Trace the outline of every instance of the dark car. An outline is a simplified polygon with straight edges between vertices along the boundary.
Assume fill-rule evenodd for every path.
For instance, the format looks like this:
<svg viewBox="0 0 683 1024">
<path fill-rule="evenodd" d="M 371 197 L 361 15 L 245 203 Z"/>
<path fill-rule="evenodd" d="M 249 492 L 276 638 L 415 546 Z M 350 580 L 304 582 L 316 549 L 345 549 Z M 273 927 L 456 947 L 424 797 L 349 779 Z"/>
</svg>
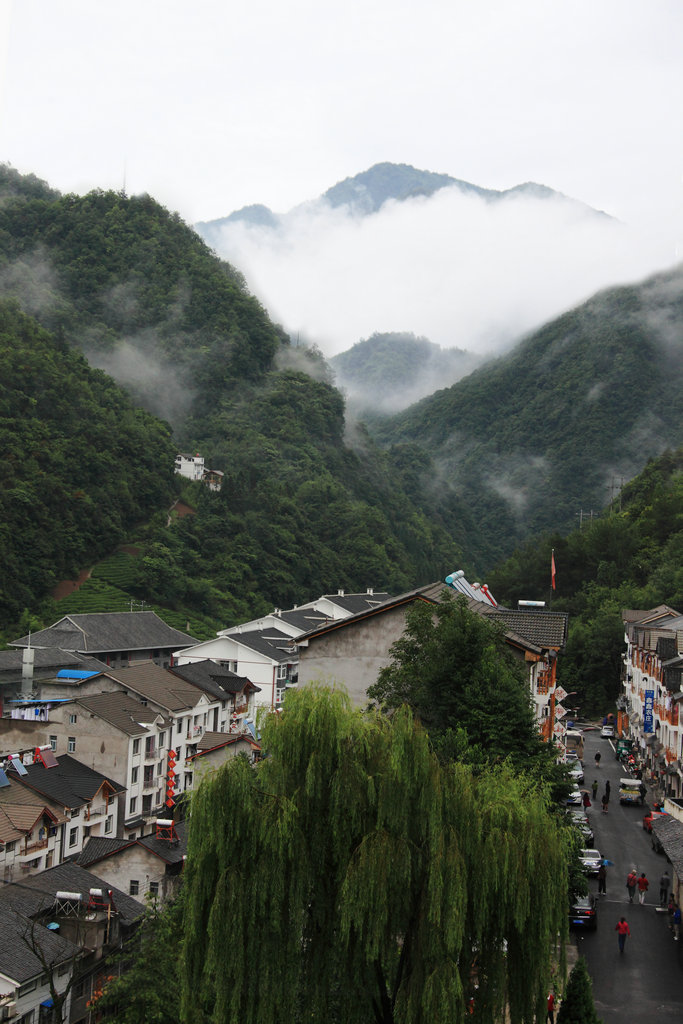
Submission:
<svg viewBox="0 0 683 1024">
<path fill-rule="evenodd" d="M 571 904 L 569 912 L 569 923 L 570 927 L 580 928 L 594 930 L 597 926 L 597 902 L 595 897 L 591 894 L 588 895 L 576 897 Z"/>
</svg>

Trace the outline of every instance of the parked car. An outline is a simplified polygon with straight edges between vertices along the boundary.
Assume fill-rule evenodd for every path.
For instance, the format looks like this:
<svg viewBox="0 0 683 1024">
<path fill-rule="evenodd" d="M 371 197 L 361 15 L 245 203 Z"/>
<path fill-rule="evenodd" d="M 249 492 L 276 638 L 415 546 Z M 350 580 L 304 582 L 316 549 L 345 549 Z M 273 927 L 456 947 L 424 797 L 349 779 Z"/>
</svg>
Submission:
<svg viewBox="0 0 683 1024">
<path fill-rule="evenodd" d="M 601 730 L 601 738 L 613 738 L 615 734 L 614 726 L 610 725 L 604 725 Z"/>
<path fill-rule="evenodd" d="M 575 767 L 571 767 L 569 770 L 569 776 L 572 781 L 578 784 L 582 783 L 584 780 L 584 771 L 579 762 Z"/>
<path fill-rule="evenodd" d="M 585 873 L 592 875 L 597 875 L 598 871 L 603 860 L 602 855 L 599 850 L 586 848 L 581 850 L 579 854 L 579 860 Z"/>
<path fill-rule="evenodd" d="M 655 819 L 668 816 L 668 812 L 662 812 L 653 810 L 643 817 L 643 829 L 652 834 L 652 824 Z"/>
<path fill-rule="evenodd" d="M 621 804 L 639 804 L 642 806 L 645 794 L 645 788 L 641 780 L 632 778 L 621 778 L 619 785 L 619 799 Z"/>
<path fill-rule="evenodd" d="M 597 902 L 595 897 L 591 894 L 577 897 L 571 902 L 569 913 L 569 923 L 570 927 L 594 930 L 597 926 Z"/>
<path fill-rule="evenodd" d="M 568 765 L 572 766 L 576 764 L 576 763 L 580 764 L 582 763 L 577 752 L 575 751 L 568 751 L 565 756 L 565 761 Z"/>
<path fill-rule="evenodd" d="M 583 806 L 583 796 L 577 784 L 574 788 L 566 798 L 566 802 L 567 806 Z"/>
<path fill-rule="evenodd" d="M 587 816 L 583 813 L 577 810 L 571 810 L 571 823 L 579 830 L 584 841 L 590 844 L 594 842 L 594 834 Z"/>
</svg>

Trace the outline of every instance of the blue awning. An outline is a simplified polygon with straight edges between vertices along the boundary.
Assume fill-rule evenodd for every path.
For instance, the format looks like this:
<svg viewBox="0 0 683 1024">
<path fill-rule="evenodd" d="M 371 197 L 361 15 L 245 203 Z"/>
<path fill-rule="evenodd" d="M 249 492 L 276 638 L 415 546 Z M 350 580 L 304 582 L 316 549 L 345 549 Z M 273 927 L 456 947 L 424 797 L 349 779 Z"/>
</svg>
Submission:
<svg viewBox="0 0 683 1024">
<path fill-rule="evenodd" d="M 40 1003 L 41 1008 L 42 1007 L 49 1008 L 52 1008 L 54 1004 L 52 999 L 51 997 Z"/>
</svg>

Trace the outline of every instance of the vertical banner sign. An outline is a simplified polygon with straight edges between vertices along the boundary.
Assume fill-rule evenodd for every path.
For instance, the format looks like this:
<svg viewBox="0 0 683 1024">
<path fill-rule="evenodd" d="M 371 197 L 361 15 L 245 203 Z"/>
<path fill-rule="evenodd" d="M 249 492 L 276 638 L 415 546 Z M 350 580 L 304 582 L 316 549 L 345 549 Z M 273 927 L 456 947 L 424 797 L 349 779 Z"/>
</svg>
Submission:
<svg viewBox="0 0 683 1024">
<path fill-rule="evenodd" d="M 168 764 L 166 780 L 166 798 L 165 802 L 166 806 L 170 808 L 175 805 L 174 793 L 175 791 L 175 779 L 176 753 L 174 749 L 170 747 L 168 755 Z"/>
<path fill-rule="evenodd" d="M 654 690 L 646 690 L 644 696 L 643 719 L 643 729 L 644 733 L 653 733 L 654 729 Z"/>
</svg>

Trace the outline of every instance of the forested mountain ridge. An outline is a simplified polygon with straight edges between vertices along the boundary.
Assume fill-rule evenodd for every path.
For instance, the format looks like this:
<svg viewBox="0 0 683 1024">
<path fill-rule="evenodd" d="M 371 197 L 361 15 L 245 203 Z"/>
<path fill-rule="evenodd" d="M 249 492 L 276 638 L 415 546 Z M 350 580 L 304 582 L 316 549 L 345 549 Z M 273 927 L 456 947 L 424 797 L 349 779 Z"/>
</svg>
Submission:
<svg viewBox="0 0 683 1024">
<path fill-rule="evenodd" d="M 332 386 L 329 368 L 315 352 L 294 347 L 247 290 L 239 272 L 216 257 L 190 228 L 147 196 L 129 197 L 113 192 L 63 196 L 6 168 L 0 179 L 0 297 L 10 297 L 50 333 L 50 339 L 26 318 L 9 322 L 2 339 L 2 356 L 9 361 L 4 381 L 17 448 L 28 443 L 33 421 L 26 416 L 20 369 L 25 332 L 75 358 L 74 347 L 117 378 L 137 403 L 171 423 L 175 433 L 148 416 L 150 438 L 163 435 L 164 443 L 150 440 L 141 475 L 136 461 L 114 468 L 123 493 L 140 490 L 158 495 L 155 508 L 139 509 L 110 532 L 113 551 L 127 522 L 157 514 L 143 539 L 135 596 L 178 609 L 191 609 L 224 623 L 276 606 L 287 606 L 328 590 L 376 587 L 397 592 L 434 578 L 463 558 L 454 537 L 404 494 L 390 461 L 359 427 L 348 435 L 342 395 Z M 4 579 L 10 623 L 20 604 L 32 608 L 55 581 L 103 554 L 101 544 L 84 525 L 75 527 L 80 542 L 58 556 L 60 520 L 51 521 L 45 496 L 38 486 L 30 494 L 34 518 L 46 536 L 38 544 L 32 528 L 13 539 L 22 549 L 25 587 L 13 588 L 19 564 Z M 216 495 L 200 489 L 195 496 L 195 515 L 166 524 L 174 449 L 199 449 L 212 467 L 225 470 L 223 491 Z M 54 489 L 89 490 L 78 478 L 91 462 L 83 452 L 62 480 L 63 467 L 55 467 Z M 107 456 L 107 439 L 94 412 L 92 434 L 102 459 Z M 53 358 L 52 392 L 58 392 L 62 364 Z M 80 443 L 87 447 L 89 429 L 80 422 Z M 123 411 L 130 401 L 117 389 Z M 97 504 L 93 516 L 109 515 Z"/>
<path fill-rule="evenodd" d="M 444 494 L 466 494 L 488 544 L 485 564 L 492 565 L 523 537 L 554 529 L 570 531 L 581 511 L 600 510 L 620 487 L 660 451 L 683 442 L 683 406 L 679 395 L 683 353 L 683 269 L 678 267 L 639 284 L 605 291 L 524 339 L 511 353 L 479 368 L 469 376 L 390 419 L 373 421 L 372 434 L 390 449 L 408 445 L 415 456 L 423 451 L 442 482 Z M 441 506 L 446 526 L 452 521 L 447 508 Z"/>
<path fill-rule="evenodd" d="M 337 385 L 345 393 L 349 409 L 362 418 L 373 418 L 379 415 L 393 414 L 437 390 L 467 375 L 482 362 L 482 358 L 461 349 L 445 349 L 409 332 L 375 333 L 355 344 L 352 348 L 329 359 Z"/>
<path fill-rule="evenodd" d="M 573 204 L 582 211 L 600 217 L 607 216 L 544 185 L 528 182 L 503 190 L 487 188 L 446 174 L 417 169 L 411 165 L 381 162 L 328 188 L 321 196 L 304 205 L 325 204 L 334 209 L 345 207 L 356 216 L 367 216 L 376 213 L 389 201 L 402 202 L 419 197 L 428 197 L 445 188 L 454 188 L 465 195 L 474 196 L 487 202 L 496 203 L 523 196 L 539 199 L 553 199 Z M 195 228 L 209 244 L 215 244 L 224 228 L 241 222 L 277 231 L 283 215 L 276 214 L 263 204 L 251 204 L 226 216 L 197 223 Z"/>
</svg>

